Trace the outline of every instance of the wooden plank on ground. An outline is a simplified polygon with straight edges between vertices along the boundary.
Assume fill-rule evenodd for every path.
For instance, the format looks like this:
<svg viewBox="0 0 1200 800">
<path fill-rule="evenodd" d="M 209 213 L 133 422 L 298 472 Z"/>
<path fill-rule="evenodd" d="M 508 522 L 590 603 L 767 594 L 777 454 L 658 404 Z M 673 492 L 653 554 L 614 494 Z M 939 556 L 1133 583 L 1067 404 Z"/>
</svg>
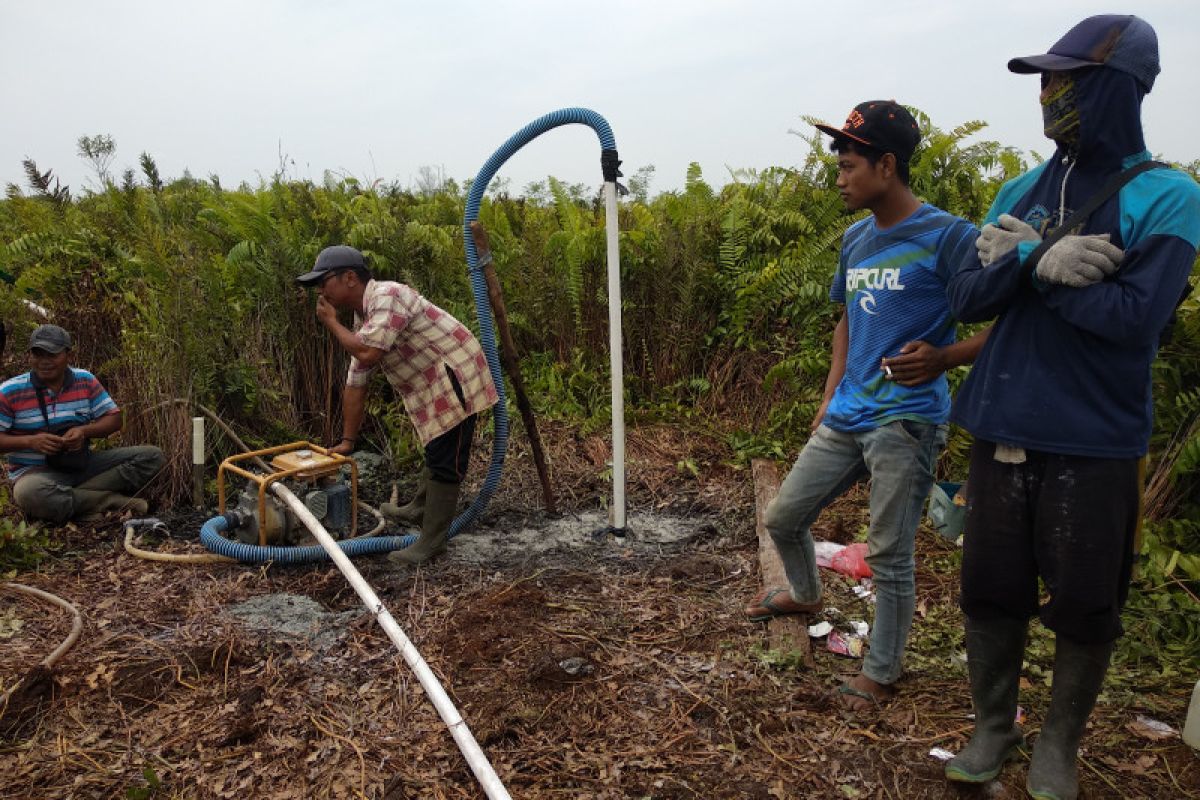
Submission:
<svg viewBox="0 0 1200 800">
<path fill-rule="evenodd" d="M 755 490 L 756 510 L 755 522 L 759 545 L 759 561 L 764 587 L 787 587 L 788 583 L 776 549 L 765 527 L 766 508 L 778 493 L 781 481 L 779 470 L 775 462 L 767 459 L 753 459 L 751 466 Z M 788 615 L 772 619 L 768 624 L 770 647 L 776 650 L 799 652 L 804 663 L 810 667 L 814 664 L 807 629 L 807 615 Z"/>
</svg>

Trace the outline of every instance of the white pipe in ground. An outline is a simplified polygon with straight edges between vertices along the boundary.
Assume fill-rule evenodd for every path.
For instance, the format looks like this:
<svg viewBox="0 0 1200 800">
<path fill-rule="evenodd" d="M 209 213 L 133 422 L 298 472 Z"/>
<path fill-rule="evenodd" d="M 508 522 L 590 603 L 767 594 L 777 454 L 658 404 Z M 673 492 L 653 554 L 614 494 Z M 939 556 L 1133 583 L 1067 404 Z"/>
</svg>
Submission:
<svg viewBox="0 0 1200 800">
<path fill-rule="evenodd" d="M 625 428 L 623 398 L 622 319 L 620 281 L 620 256 L 619 251 L 617 189 L 615 181 L 607 181 L 604 185 L 606 210 L 607 264 L 610 339 L 612 429 L 613 503 L 611 513 L 611 524 L 618 532 L 626 528 L 625 487 Z"/>
<path fill-rule="evenodd" d="M 205 449 L 204 444 L 205 438 L 203 417 L 192 417 L 192 424 L 193 505 L 197 508 L 203 508 L 203 485 L 205 462 Z"/>
<path fill-rule="evenodd" d="M 303 502 L 277 481 L 270 487 L 314 536 L 355 590 L 366 607 L 371 611 L 410 667 L 449 730 L 489 800 L 511 800 L 510 796 L 458 711 L 428 665 L 358 570 Z"/>
</svg>

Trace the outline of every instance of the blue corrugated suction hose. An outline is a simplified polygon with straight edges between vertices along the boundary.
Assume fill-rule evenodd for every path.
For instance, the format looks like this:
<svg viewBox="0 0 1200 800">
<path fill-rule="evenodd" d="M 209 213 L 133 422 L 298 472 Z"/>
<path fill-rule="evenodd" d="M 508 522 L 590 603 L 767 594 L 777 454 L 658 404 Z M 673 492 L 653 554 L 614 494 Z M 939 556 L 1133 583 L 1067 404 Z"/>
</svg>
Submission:
<svg viewBox="0 0 1200 800">
<path fill-rule="evenodd" d="M 601 144 L 602 154 L 616 152 L 615 140 L 608 122 L 594 111 L 584 108 L 565 108 L 548 114 L 528 124 L 509 139 L 487 160 L 473 181 L 465 209 L 463 227 L 464 243 L 480 329 L 480 342 L 499 395 L 499 401 L 493 409 L 494 437 L 491 461 L 480 491 L 469 507 L 453 521 L 448 534 L 452 537 L 473 522 L 483 511 L 499 484 L 508 441 L 509 429 L 505 389 L 496 342 L 487 285 L 470 230 L 470 223 L 477 220 L 483 196 L 492 179 L 503 164 L 525 145 L 545 132 L 567 124 L 586 124 L 595 131 Z"/>
<path fill-rule="evenodd" d="M 479 340 L 499 396 L 498 402 L 493 408 L 494 439 L 491 461 L 481 489 L 471 504 L 450 524 L 449 537 L 455 536 L 476 520 L 486 507 L 500 482 L 509 433 L 505 388 L 497 347 L 487 286 L 470 230 L 470 223 L 477 220 L 484 193 L 500 167 L 524 146 L 545 132 L 567 124 L 583 124 L 593 128 L 600 142 L 602 167 L 606 180 L 615 180 L 617 166 L 615 138 L 607 121 L 594 111 L 583 108 L 564 108 L 550 113 L 526 125 L 497 149 L 485 163 L 474 180 L 466 203 L 463 226 L 464 243 L 480 331 Z M 230 541 L 219 534 L 230 526 L 225 516 L 209 519 L 201 530 L 201 540 L 209 550 L 249 563 L 267 562 L 294 563 L 328 560 L 328 556 L 321 547 L 267 547 Z M 375 537 L 339 541 L 339 545 L 348 556 L 380 553 L 409 546 L 417 539 L 413 534 L 400 537 Z"/>
<path fill-rule="evenodd" d="M 247 563 L 273 562 L 287 564 L 309 563 L 329 560 L 328 554 L 318 545 L 299 547 L 264 546 L 243 543 L 226 539 L 221 533 L 236 526 L 236 522 L 227 515 L 212 517 L 201 527 L 200 540 L 208 550 Z M 368 537 L 338 541 L 338 546 L 347 556 L 372 555 L 405 548 L 416 541 L 416 535 Z"/>
</svg>

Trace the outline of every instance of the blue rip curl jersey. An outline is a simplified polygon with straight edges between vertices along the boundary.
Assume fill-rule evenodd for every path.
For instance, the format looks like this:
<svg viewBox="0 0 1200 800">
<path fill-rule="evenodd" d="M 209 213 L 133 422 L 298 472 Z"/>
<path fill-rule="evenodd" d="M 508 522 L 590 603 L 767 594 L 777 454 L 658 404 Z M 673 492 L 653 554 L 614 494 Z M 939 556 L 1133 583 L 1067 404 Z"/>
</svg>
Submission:
<svg viewBox="0 0 1200 800">
<path fill-rule="evenodd" d="M 938 425 L 947 421 L 951 404 L 944 374 L 931 382 L 908 388 L 888 379 L 881 368 L 881 358 L 897 356 L 904 345 L 919 339 L 939 348 L 954 343 L 956 322 L 946 300 L 946 284 L 966 254 L 972 249 L 978 232 L 972 224 L 926 203 L 911 215 L 891 228 L 880 229 L 872 216 L 853 224 L 844 234 L 838 268 L 830 292 L 830 299 L 846 306 L 849 330 L 849 346 L 845 372 L 828 407 L 823 424 L 842 432 L 864 432 L 904 418 Z"/>
</svg>

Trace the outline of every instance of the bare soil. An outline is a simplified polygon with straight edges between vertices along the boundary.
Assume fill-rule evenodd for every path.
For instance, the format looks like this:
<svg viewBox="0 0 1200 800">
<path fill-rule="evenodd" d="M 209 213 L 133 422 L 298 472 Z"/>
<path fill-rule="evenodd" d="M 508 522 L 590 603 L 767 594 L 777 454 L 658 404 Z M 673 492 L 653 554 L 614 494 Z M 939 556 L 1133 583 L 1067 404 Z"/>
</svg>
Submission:
<svg viewBox="0 0 1200 800">
<path fill-rule="evenodd" d="M 630 537 L 595 534 L 607 494 L 605 439 L 548 423 L 544 429 L 563 515 L 553 520 L 541 511 L 540 488 L 519 434 L 507 463 L 506 479 L 479 526 L 453 541 L 447 555 L 415 571 L 373 557 L 355 562 L 439 677 L 513 798 L 1022 798 L 1026 760 L 1017 761 L 989 786 L 965 791 L 947 784 L 931 748 L 961 749 L 972 727 L 957 608 L 957 549 L 924 528 L 919 535 L 918 613 L 900 695 L 885 707 L 855 717 L 841 708 L 834 690 L 860 663 L 816 647 L 814 669 L 801 669 L 798 655 L 769 651 L 765 626 L 744 621 L 741 608 L 759 585 L 750 470 L 732 467 L 720 439 L 668 426 L 629 432 Z M 24 597 L 0 592 L 0 618 L 19 619 L 23 626 L 0 641 L 0 692 L 19 686 L 0 716 L 0 798 L 478 798 L 484 794 L 410 670 L 335 567 L 175 566 L 131 557 L 121 546 L 120 519 L 94 528 L 65 527 L 54 532 L 61 549 L 37 571 L 12 578 L 71 600 L 87 617 L 83 638 L 47 675 L 35 667 L 70 631 L 69 615 Z M 1087 736 L 1080 772 L 1086 798 L 1200 797 L 1200 757 L 1174 737 L 1153 740 L 1135 721 L 1142 715 L 1181 725 L 1186 695 L 1103 697 Z M 817 524 L 818 536 L 844 542 L 857 536 L 866 519 L 865 492 L 858 488 L 831 507 Z M 259 626 L 237 606 L 273 594 L 314 620 L 308 630 Z M 142 544 L 166 552 L 198 552 L 199 515 L 176 510 L 170 539 Z M 870 619 L 870 608 L 839 575 L 828 574 L 832 618 Z M 1044 682 L 1032 679 L 1022 693 L 1027 731 L 1036 732 L 1048 697 Z M 482 477 L 486 446 L 480 446 L 473 474 Z"/>
</svg>

